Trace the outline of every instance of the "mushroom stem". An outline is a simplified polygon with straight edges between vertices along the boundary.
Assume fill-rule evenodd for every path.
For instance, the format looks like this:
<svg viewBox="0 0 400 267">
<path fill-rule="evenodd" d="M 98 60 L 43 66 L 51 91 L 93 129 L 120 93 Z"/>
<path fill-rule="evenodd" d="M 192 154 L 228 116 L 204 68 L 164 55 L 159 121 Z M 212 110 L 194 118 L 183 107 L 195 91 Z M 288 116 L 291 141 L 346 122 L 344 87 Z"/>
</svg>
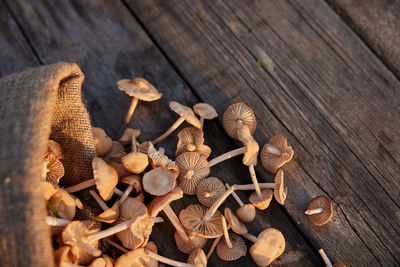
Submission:
<svg viewBox="0 0 400 267">
<path fill-rule="evenodd" d="M 244 206 L 244 204 L 234 190 L 232 193 L 232 195 L 236 201 L 238 203 L 240 207 Z M 228 183 L 225 184 L 225 185 L 227 189 L 230 189 L 230 187 Z M 235 191 L 236 189 L 236 185 L 234 185 Z"/>
<path fill-rule="evenodd" d="M 255 190 L 255 188 L 254 184 L 241 184 L 243 185 L 234 184 L 235 190 Z M 258 183 L 260 189 L 273 189 L 275 185 L 275 183 Z"/>
<path fill-rule="evenodd" d="M 96 241 L 101 239 L 112 235 L 127 229 L 129 228 L 133 221 L 134 220 L 129 220 L 122 223 L 116 225 L 105 230 L 101 231 L 97 233 L 92 234 L 88 236 L 87 237 L 88 242 Z"/>
<path fill-rule="evenodd" d="M 209 162 L 209 166 L 211 167 L 224 161 L 231 158 L 239 155 L 245 153 L 246 149 L 246 147 L 242 147 L 225 153 L 215 158 L 210 161 Z"/>
<path fill-rule="evenodd" d="M 306 209 L 305 214 L 310 215 L 322 212 L 323 210 L 323 208 L 314 208 L 316 209 L 307 210 Z"/>
<path fill-rule="evenodd" d="M 90 190 L 89 192 L 91 195 L 99 205 L 104 211 L 108 209 L 109 209 L 109 208 L 103 200 L 94 190 Z"/>
<path fill-rule="evenodd" d="M 109 243 L 111 245 L 125 253 L 127 253 L 130 251 L 128 250 L 122 246 L 108 239 L 105 239 L 105 241 Z"/>
<path fill-rule="evenodd" d="M 47 224 L 51 226 L 56 226 L 63 227 L 67 225 L 71 222 L 70 220 L 62 219 L 49 216 L 46 216 L 45 221 L 46 219 L 46 224 Z"/>
<path fill-rule="evenodd" d="M 196 267 L 196 265 L 185 263 L 173 260 L 159 255 L 147 249 L 146 248 L 146 252 L 149 257 L 153 259 L 169 265 L 180 267 Z"/>
<path fill-rule="evenodd" d="M 80 247 L 81 247 L 87 252 L 92 255 L 96 257 L 100 256 L 102 253 L 101 251 L 93 247 L 86 243 L 81 240 L 78 240 L 78 243 Z"/>
<path fill-rule="evenodd" d="M 95 185 L 96 184 L 94 179 L 89 179 L 73 186 L 69 187 L 65 189 L 68 193 L 73 193 L 84 189 Z"/>
<path fill-rule="evenodd" d="M 125 119 L 125 124 L 129 124 L 129 123 L 134 112 L 138 103 L 139 99 L 140 98 L 134 97 L 133 96 L 130 107 Z"/>
<path fill-rule="evenodd" d="M 115 194 L 121 197 L 123 194 L 123 192 L 117 188 L 115 188 L 114 191 Z"/>
<path fill-rule="evenodd" d="M 170 206 L 171 205 L 166 205 L 163 209 L 164 212 L 175 228 L 178 233 L 185 242 L 189 243 L 190 241 L 185 229 L 174 212 Z"/>
<path fill-rule="evenodd" d="M 149 219 L 154 223 L 163 223 L 164 221 L 165 220 L 161 217 L 154 217 Z"/>
<path fill-rule="evenodd" d="M 226 190 L 224 194 L 215 202 L 214 203 L 208 210 L 204 216 L 203 219 L 204 222 L 208 222 L 214 214 L 218 208 L 229 195 L 234 191 L 234 187 L 232 186 L 230 189 Z"/>
<path fill-rule="evenodd" d="M 221 239 L 222 237 L 222 235 L 218 237 L 214 239 L 214 240 L 206 256 L 207 256 L 207 260 L 210 257 L 215 249 L 215 248 Z"/>
<path fill-rule="evenodd" d="M 134 186 L 133 185 L 129 185 L 126 189 L 121 196 L 120 200 L 119 198 L 119 203 L 121 204 L 127 199 L 129 195 L 132 191 L 134 188 Z"/>
<path fill-rule="evenodd" d="M 224 216 L 222 215 L 221 214 L 221 219 L 223 228 L 224 236 L 227 246 L 231 249 L 233 246 L 230 240 L 227 228 L 226 220 Z"/>
<path fill-rule="evenodd" d="M 247 233 L 248 234 L 244 234 L 243 237 L 250 241 L 254 243 L 258 241 L 258 238 L 255 236 L 251 234 Z"/>
<path fill-rule="evenodd" d="M 184 117 L 180 117 L 165 133 L 156 139 L 157 140 L 152 141 L 153 145 L 154 145 L 160 142 L 170 135 L 173 131 L 179 127 L 185 120 L 185 118 Z"/>
<path fill-rule="evenodd" d="M 200 116 L 200 117 L 201 131 L 203 129 L 204 121 L 204 117 Z"/>
<path fill-rule="evenodd" d="M 275 147 L 269 144 L 266 145 L 266 149 L 269 153 L 279 156 L 281 156 L 281 151 Z"/>
<path fill-rule="evenodd" d="M 322 248 L 318 250 L 318 251 L 326 265 L 326 267 L 332 267 L 332 264 Z"/>
<path fill-rule="evenodd" d="M 250 175 L 255 188 L 255 190 L 259 199 L 262 201 L 263 200 L 261 192 L 257 179 L 255 172 L 254 166 L 255 165 L 251 164 L 247 167 L 249 167 Z"/>
</svg>

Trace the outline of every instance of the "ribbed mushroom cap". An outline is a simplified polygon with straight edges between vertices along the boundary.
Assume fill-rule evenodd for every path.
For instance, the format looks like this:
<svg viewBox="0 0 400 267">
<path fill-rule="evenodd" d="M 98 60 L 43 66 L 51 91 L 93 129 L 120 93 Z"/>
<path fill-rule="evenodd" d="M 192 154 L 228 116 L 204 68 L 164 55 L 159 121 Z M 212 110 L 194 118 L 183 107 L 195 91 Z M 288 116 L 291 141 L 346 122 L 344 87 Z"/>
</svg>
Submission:
<svg viewBox="0 0 400 267">
<path fill-rule="evenodd" d="M 119 90 L 123 91 L 130 96 L 139 98 L 141 100 L 149 102 L 157 100 L 161 98 L 163 93 L 159 93 L 157 89 L 149 82 L 146 79 L 142 78 L 135 78 L 131 80 L 127 79 L 125 79 L 119 80 L 117 83 Z"/>
<path fill-rule="evenodd" d="M 112 147 L 109 153 L 108 153 L 104 156 L 101 158 L 105 161 L 108 162 L 113 159 L 119 159 L 126 155 L 125 149 L 120 143 L 116 141 L 112 141 Z"/>
<path fill-rule="evenodd" d="M 203 144 L 199 144 L 195 146 L 190 144 L 186 145 L 183 145 L 179 147 L 178 148 L 176 151 L 176 156 L 178 156 L 186 152 L 196 152 L 207 158 L 210 156 L 211 152 L 211 148 L 208 146 Z"/>
<path fill-rule="evenodd" d="M 210 104 L 206 103 L 198 103 L 193 106 L 193 108 L 194 112 L 201 117 L 202 117 L 208 120 L 211 120 L 219 116 L 218 115 L 218 114 L 214 108 Z"/>
<path fill-rule="evenodd" d="M 307 210 L 317 209 L 318 208 L 323 208 L 322 212 L 317 213 L 309 215 L 307 215 L 309 219 L 313 224 L 317 226 L 321 226 L 327 223 L 331 218 L 333 214 L 333 206 L 331 200 L 326 196 L 322 195 L 316 197 L 311 200 L 307 206 Z"/>
<path fill-rule="evenodd" d="M 333 267 L 346 267 L 345 263 L 343 262 L 338 262 L 334 264 L 333 263 Z"/>
<path fill-rule="evenodd" d="M 68 192 L 63 189 L 59 189 L 56 193 L 54 193 L 48 201 L 52 206 L 60 217 L 64 219 L 71 220 L 74 218 L 76 211 L 76 204 L 75 200 Z"/>
<path fill-rule="evenodd" d="M 148 206 L 148 210 L 150 218 L 151 217 L 156 217 L 160 211 L 164 209 L 165 206 L 170 204 L 171 202 L 181 198 L 183 197 L 183 192 L 181 188 L 180 187 L 176 187 L 166 195 L 156 197 L 152 200 Z"/>
<path fill-rule="evenodd" d="M 115 264 L 115 267 L 157 267 L 159 262 L 151 258 L 145 253 L 145 249 L 143 248 L 138 248 L 120 256 L 117 260 Z"/>
<path fill-rule="evenodd" d="M 270 189 L 262 189 L 261 192 L 263 200 L 260 200 L 256 192 L 254 192 L 250 195 L 249 199 L 250 203 L 254 205 L 257 208 L 261 210 L 265 210 L 269 206 L 273 196 L 273 191 Z"/>
<path fill-rule="evenodd" d="M 216 248 L 217 254 L 222 260 L 227 261 L 233 261 L 238 259 L 241 257 L 246 255 L 247 251 L 247 247 L 245 242 L 241 237 L 236 234 L 230 232 L 229 237 L 230 239 L 232 244 L 232 248 L 229 248 L 225 240 L 226 239 L 221 239 Z"/>
<path fill-rule="evenodd" d="M 207 208 L 198 204 L 193 204 L 180 211 L 179 218 L 183 226 L 188 230 L 199 236 L 207 238 L 215 238 L 221 236 L 223 233 L 223 229 L 221 219 L 221 213 L 217 210 L 208 222 L 203 221 L 203 217 L 207 212 Z"/>
<path fill-rule="evenodd" d="M 46 200 L 49 200 L 53 194 L 54 194 L 59 190 L 59 186 L 46 181 L 41 181 L 41 186 L 42 192 Z"/>
<path fill-rule="evenodd" d="M 128 129 L 125 129 L 122 135 L 118 141 L 120 144 L 124 145 L 128 145 L 132 143 L 132 138 L 136 139 L 141 133 L 142 132 L 138 129 L 126 128 Z"/>
<path fill-rule="evenodd" d="M 119 180 L 120 180 L 124 177 L 125 177 L 132 174 L 127 170 L 125 168 L 122 163 L 114 162 L 112 161 L 108 164 L 116 170 Z"/>
<path fill-rule="evenodd" d="M 196 235 L 192 237 L 191 238 L 190 242 L 185 242 L 180 235 L 176 230 L 174 234 L 174 239 L 177 246 L 178 250 L 185 254 L 190 254 L 194 249 L 199 248 L 203 248 L 206 244 L 208 239 Z"/>
<path fill-rule="evenodd" d="M 294 153 L 293 148 L 287 145 L 287 139 L 280 135 L 276 135 L 271 138 L 267 144 L 265 144 L 262 150 L 260 158 L 264 169 L 272 173 L 274 173 L 281 167 L 292 159 Z"/>
<path fill-rule="evenodd" d="M 202 180 L 210 174 L 210 168 L 208 162 L 205 157 L 196 152 L 187 152 L 182 154 L 176 158 L 175 162 L 179 168 L 180 172 L 178 178 L 178 183 L 181 188 L 185 194 L 193 195 L 196 194 L 196 188 L 200 182 Z"/>
<path fill-rule="evenodd" d="M 153 168 L 158 167 L 164 167 L 170 169 L 175 169 L 172 171 L 178 173 L 179 171 L 179 169 L 173 160 L 170 159 L 165 155 L 163 150 L 159 149 L 160 150 L 150 153 L 148 153 L 149 159 L 150 157 L 150 162 Z"/>
<path fill-rule="evenodd" d="M 207 207 L 211 207 L 214 202 L 218 200 L 220 196 L 224 194 L 226 190 L 224 185 L 223 184 L 218 178 L 214 177 L 210 177 L 205 179 L 204 179 L 198 184 L 196 192 L 197 197 L 200 203 Z"/>
<path fill-rule="evenodd" d="M 211 152 L 211 148 L 208 146 L 203 144 L 204 142 L 203 131 L 200 129 L 193 127 L 186 127 L 178 133 L 178 141 L 177 145 L 176 156 L 178 156 L 186 152 L 197 152 L 204 156 L 208 158 Z"/>
<path fill-rule="evenodd" d="M 136 193 L 140 193 L 141 192 L 143 188 L 142 183 L 142 178 L 138 175 L 133 174 L 131 175 L 125 176 L 125 177 L 121 179 L 121 182 L 126 184 L 131 185 L 133 186 Z"/>
<path fill-rule="evenodd" d="M 207 267 L 207 257 L 204 252 L 201 248 L 195 248 L 190 254 L 187 261 L 189 264 L 193 264 L 197 267 Z"/>
<path fill-rule="evenodd" d="M 276 200 L 279 204 L 284 205 L 284 202 L 287 196 L 288 188 L 288 187 L 284 185 L 284 173 L 280 168 L 277 173 L 275 177 L 274 196 Z"/>
<path fill-rule="evenodd" d="M 100 196 L 106 201 L 110 199 L 114 193 L 114 190 L 118 182 L 118 175 L 115 169 L 109 165 L 104 161 L 100 158 L 94 156 L 92 163 L 93 173 L 94 179 L 96 183 L 96 187 L 99 192 Z"/>
<path fill-rule="evenodd" d="M 170 109 L 171 109 L 185 119 L 188 123 L 196 127 L 197 128 L 201 128 L 201 124 L 200 122 L 194 113 L 192 109 L 179 103 L 174 101 L 170 101 L 169 104 Z"/>
<path fill-rule="evenodd" d="M 231 209 L 227 208 L 225 208 L 224 213 L 224 215 L 226 219 L 229 223 L 231 227 L 232 230 L 236 233 L 240 235 L 243 235 L 248 233 L 248 231 L 246 227 L 236 216 L 232 211 Z"/>
<path fill-rule="evenodd" d="M 256 128 L 256 119 L 253 110 L 243 103 L 237 103 L 229 106 L 225 112 L 223 116 L 223 126 L 228 135 L 234 139 L 238 139 L 238 130 L 243 124 L 249 128 L 251 134 L 253 134 Z"/>
<path fill-rule="evenodd" d="M 112 223 L 116 221 L 119 217 L 120 206 L 119 201 L 115 201 L 114 205 L 110 208 L 104 211 L 96 217 L 97 220 L 102 221 L 106 223 Z"/>
<path fill-rule="evenodd" d="M 133 152 L 128 154 L 121 159 L 123 165 L 128 171 L 133 173 L 138 174 L 144 171 L 148 165 L 149 163 L 147 154 L 142 153 L 138 152 Z"/>
<path fill-rule="evenodd" d="M 95 146 L 96 154 L 96 156 L 103 156 L 105 155 L 111 150 L 112 146 L 112 139 L 108 136 L 107 135 L 103 129 L 98 127 L 92 127 L 93 142 Z"/>
<path fill-rule="evenodd" d="M 152 153 L 157 152 L 157 151 L 154 147 L 151 141 L 146 141 L 144 142 L 140 144 L 139 144 L 138 148 L 138 152 L 145 153 L 143 154 L 148 154 L 148 155 Z"/>
<path fill-rule="evenodd" d="M 256 211 L 254 206 L 250 204 L 244 204 L 243 206 L 237 209 L 236 214 L 239 219 L 247 223 L 253 221 L 256 216 Z"/>
<path fill-rule="evenodd" d="M 61 159 L 62 157 L 62 149 L 61 145 L 56 142 L 57 141 L 51 140 L 49 138 L 48 143 L 48 152 L 52 153 L 57 159 Z"/>
<path fill-rule="evenodd" d="M 260 233 L 258 236 L 258 241 L 251 246 L 250 251 L 251 256 L 255 263 L 259 266 L 267 266 L 284 252 L 285 248 L 285 240 L 283 234 L 279 230 L 272 228 L 268 228 Z"/>
<path fill-rule="evenodd" d="M 64 265 L 61 263 L 65 262 L 75 264 L 79 263 L 78 262 L 77 258 L 71 253 L 71 247 L 69 246 L 61 246 L 63 247 L 59 247 L 54 253 L 55 261 L 57 265 L 57 267 L 61 267 Z"/>
<path fill-rule="evenodd" d="M 238 129 L 238 139 L 245 145 L 246 149 L 242 161 L 243 164 L 247 166 L 251 165 L 251 164 L 255 166 L 257 165 L 257 159 L 259 150 L 259 146 L 257 142 L 254 139 L 248 127 L 247 126 L 243 126 Z"/>
<path fill-rule="evenodd" d="M 171 191 L 175 186 L 175 180 L 177 176 L 177 172 L 175 174 L 164 167 L 158 167 L 146 173 L 143 177 L 143 187 L 145 191 L 153 195 L 160 196 L 164 195 Z"/>
<path fill-rule="evenodd" d="M 47 163 L 47 169 L 46 180 L 51 183 L 55 185 L 58 185 L 60 179 L 64 176 L 65 172 L 64 167 L 61 162 L 61 161 L 56 158 L 54 154 L 50 153 L 46 158 L 45 160 Z"/>
</svg>

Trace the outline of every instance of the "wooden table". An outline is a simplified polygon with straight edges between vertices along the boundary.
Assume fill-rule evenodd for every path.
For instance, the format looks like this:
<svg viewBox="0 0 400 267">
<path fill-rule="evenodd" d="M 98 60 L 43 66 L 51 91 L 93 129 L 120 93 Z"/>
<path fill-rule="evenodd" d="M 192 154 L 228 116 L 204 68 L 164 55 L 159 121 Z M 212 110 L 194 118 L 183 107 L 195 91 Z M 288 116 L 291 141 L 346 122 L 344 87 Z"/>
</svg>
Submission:
<svg viewBox="0 0 400 267">
<path fill-rule="evenodd" d="M 160 102 L 140 103 L 129 127 L 142 129 L 142 136 L 154 135 L 168 128 L 177 117 L 168 107 L 168 101 L 175 100 L 190 106 L 198 102 L 209 102 L 220 113 L 219 120 L 205 121 L 206 143 L 214 149 L 210 158 L 239 146 L 228 137 L 221 126 L 222 113 L 232 103 L 243 102 L 254 109 L 257 119 L 256 139 L 261 146 L 274 134 L 284 134 L 295 151 L 294 159 L 283 168 L 289 191 L 284 207 L 273 202 L 267 210 L 258 212 L 257 219 L 249 225 L 250 232 L 256 235 L 266 227 L 273 227 L 282 231 L 286 239 L 286 250 L 273 266 L 323 266 L 317 250 L 323 247 L 333 262 L 344 261 L 350 266 L 400 266 L 400 136 L 399 25 L 400 6 L 383 1 L 329 0 L 333 7 L 321 0 L 298 1 L 282 0 L 183 1 L 139 0 L 114 1 L 100 0 L 43 1 L 5 0 L 0 2 L 0 76 L 34 66 L 62 61 L 77 62 L 85 74 L 84 99 L 90 112 L 93 125 L 104 128 L 112 138 L 118 138 L 123 129 L 123 119 L 131 100 L 115 86 L 120 78 L 144 77 L 153 83 L 164 95 Z M 303 212 L 310 199 L 318 195 L 326 195 L 334 201 L 334 215 L 332 221 L 321 227 L 312 226 Z M 212 168 L 211 175 L 232 183 L 248 183 L 250 178 L 239 157 Z M 176 251 L 172 238 L 172 225 L 167 222 L 155 228 L 152 238 L 158 245 L 160 254 L 184 261 L 187 257 Z M 233 263 L 223 262 L 213 253 L 209 266 L 255 266 L 249 255 Z M 177 140 L 175 135 L 161 143 L 172 157 Z M 256 169 L 260 182 L 273 181 L 273 175 L 265 172 L 259 163 Z M 172 207 L 177 210 L 183 207 L 183 202 L 177 201 Z M 226 204 L 237 209 L 237 204 L 230 198 Z M 239 195 L 246 200 L 248 191 Z"/>
</svg>

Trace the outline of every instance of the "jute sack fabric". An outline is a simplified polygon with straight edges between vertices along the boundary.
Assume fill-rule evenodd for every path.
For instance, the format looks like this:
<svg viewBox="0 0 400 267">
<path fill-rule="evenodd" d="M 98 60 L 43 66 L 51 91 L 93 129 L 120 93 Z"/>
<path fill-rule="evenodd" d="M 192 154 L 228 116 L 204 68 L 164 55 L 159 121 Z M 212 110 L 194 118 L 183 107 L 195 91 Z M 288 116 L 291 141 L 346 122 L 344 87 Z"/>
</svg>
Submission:
<svg viewBox="0 0 400 267">
<path fill-rule="evenodd" d="M 77 64 L 59 63 L 26 70 L 0 79 L 0 266 L 54 266 L 54 260 L 49 227 L 43 222 L 46 215 L 45 202 L 41 191 L 40 180 L 43 159 L 43 155 L 47 150 L 47 144 L 49 136 L 62 145 L 64 156 L 62 160 L 66 171 L 60 182 L 66 186 L 72 185 L 92 178 L 91 162 L 95 154 L 92 137 L 89 117 L 81 99 L 81 86 L 84 77 Z"/>
</svg>

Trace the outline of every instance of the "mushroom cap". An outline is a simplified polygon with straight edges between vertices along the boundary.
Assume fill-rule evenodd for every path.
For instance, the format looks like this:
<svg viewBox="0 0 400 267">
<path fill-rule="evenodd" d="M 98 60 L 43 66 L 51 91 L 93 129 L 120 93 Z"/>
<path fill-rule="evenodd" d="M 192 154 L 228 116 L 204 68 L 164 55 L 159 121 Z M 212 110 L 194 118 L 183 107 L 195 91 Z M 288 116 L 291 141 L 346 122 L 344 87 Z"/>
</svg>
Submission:
<svg viewBox="0 0 400 267">
<path fill-rule="evenodd" d="M 243 235 L 248 233 L 248 231 L 246 227 L 236 216 L 231 209 L 227 208 L 225 208 L 224 213 L 224 215 L 226 219 L 229 223 L 231 227 L 232 230 L 236 233 L 240 235 Z"/>
<path fill-rule="evenodd" d="M 284 205 L 284 202 L 287 196 L 288 189 L 287 185 L 285 188 L 284 181 L 284 172 L 280 169 L 279 169 L 275 177 L 274 194 L 274 196 L 276 200 L 279 204 Z"/>
<path fill-rule="evenodd" d="M 201 117 L 202 117 L 208 120 L 211 120 L 219 116 L 218 115 L 218 114 L 214 108 L 210 104 L 206 103 L 198 103 L 193 106 L 193 108 L 194 112 Z"/>
<path fill-rule="evenodd" d="M 65 172 L 64 167 L 60 160 L 58 160 L 54 154 L 50 153 L 46 158 L 47 165 L 47 169 L 48 171 L 46 176 L 46 180 L 51 183 L 55 185 L 58 185 L 60 179 L 64 176 Z"/>
<path fill-rule="evenodd" d="M 117 83 L 119 90 L 123 91 L 130 96 L 139 98 L 141 100 L 149 102 L 157 100 L 161 98 L 163 94 L 158 92 L 158 90 L 149 82 L 146 79 L 142 78 L 135 78 L 131 80 L 127 79 L 125 79 L 119 80 Z"/>
<path fill-rule="evenodd" d="M 132 138 L 136 139 L 141 133 L 142 132 L 138 129 L 126 128 L 123 133 L 118 142 L 123 145 L 128 145 L 132 143 Z"/>
<path fill-rule="evenodd" d="M 120 143 L 116 141 L 112 141 L 112 147 L 110 151 L 104 156 L 101 158 L 105 161 L 108 162 L 112 159 L 119 159 L 126 155 L 125 149 Z"/>
<path fill-rule="evenodd" d="M 117 260 L 115 264 L 115 267 L 157 267 L 159 262 L 149 257 L 144 248 L 138 248 L 120 256 Z"/>
<path fill-rule="evenodd" d="M 201 248 L 195 248 L 190 254 L 187 261 L 189 264 L 193 264 L 197 267 L 207 267 L 207 257 L 204 252 Z"/>
<path fill-rule="evenodd" d="M 95 259 L 88 267 L 113 267 L 113 263 L 112 259 L 108 256 L 103 254 L 102 256 Z"/>
<path fill-rule="evenodd" d="M 143 188 L 142 187 L 142 179 L 139 175 L 133 174 L 131 175 L 126 176 L 120 180 L 122 181 L 121 182 L 126 184 L 131 185 L 134 187 L 136 193 L 140 193 L 141 192 Z"/>
<path fill-rule="evenodd" d="M 132 219 L 133 221 L 129 229 L 119 232 L 116 235 L 121 242 L 123 246 L 129 249 L 134 249 L 139 247 L 143 245 L 147 242 L 152 230 L 154 224 L 149 218 L 146 206 L 142 203 L 138 201 L 133 198 L 128 198 L 123 203 L 120 208 L 120 215 L 118 219 L 114 224 L 118 224 Z"/>
<path fill-rule="evenodd" d="M 157 151 L 154 147 L 151 141 L 146 141 L 138 145 L 139 152 L 144 153 L 149 155 L 149 154 L 157 152 Z"/>
<path fill-rule="evenodd" d="M 211 149 L 209 146 L 202 144 L 195 145 L 189 144 L 185 145 L 183 145 L 179 147 L 178 148 L 176 151 L 176 156 L 178 156 L 186 152 L 196 152 L 207 158 L 209 157 L 211 153 Z"/>
<path fill-rule="evenodd" d="M 169 169 L 175 169 L 170 171 L 176 172 L 176 176 L 177 175 L 179 171 L 179 170 L 174 161 L 170 159 L 165 155 L 165 151 L 164 150 L 160 148 L 159 150 L 152 153 L 148 153 L 148 157 L 150 158 L 150 162 L 153 168 L 158 167 L 165 167 Z"/>
<path fill-rule="evenodd" d="M 346 267 L 345 263 L 343 262 L 337 262 L 333 264 L 333 267 Z"/>
<path fill-rule="evenodd" d="M 177 136 L 178 138 L 177 148 L 178 148 L 183 145 L 192 144 L 194 145 L 199 144 L 203 144 L 204 142 L 204 133 L 202 130 L 195 127 L 186 127 L 179 132 Z"/>
<path fill-rule="evenodd" d="M 256 211 L 254 206 L 250 204 L 244 204 L 244 205 L 237 209 L 236 214 L 238 218 L 242 221 L 246 223 L 253 221 L 256 216 Z"/>
<path fill-rule="evenodd" d="M 106 133 L 102 128 L 96 127 L 92 127 L 93 142 L 95 146 L 96 154 L 96 156 L 103 156 L 107 154 L 111 150 L 112 146 L 112 140 Z"/>
<path fill-rule="evenodd" d="M 49 138 L 48 143 L 48 152 L 52 153 L 57 159 L 61 159 L 62 157 L 62 149 L 61 145 L 56 142 L 57 141 L 51 140 Z"/>
<path fill-rule="evenodd" d="M 131 173 L 127 170 L 125 168 L 122 163 L 114 162 L 112 161 L 108 164 L 116 170 L 119 179 L 121 179 L 129 175 L 131 175 Z"/>
<path fill-rule="evenodd" d="M 254 192 L 250 195 L 249 199 L 250 203 L 254 205 L 257 208 L 261 210 L 263 210 L 267 209 L 270 204 L 271 201 L 273 196 L 273 191 L 270 189 L 262 189 L 261 192 L 263 200 L 260 201 L 258 196 L 256 192 Z"/>
<path fill-rule="evenodd" d="M 141 192 L 135 197 L 133 198 L 136 200 L 144 204 L 145 196 L 144 192 L 143 191 Z"/>
<path fill-rule="evenodd" d="M 333 214 L 333 206 L 331 200 L 326 196 L 322 195 L 314 198 L 309 202 L 307 206 L 307 210 L 315 209 L 318 208 L 322 208 L 323 210 L 322 212 L 309 215 L 307 215 L 309 219 L 313 224 L 317 226 L 321 226 L 327 223 L 331 218 Z"/>
<path fill-rule="evenodd" d="M 287 139 L 281 135 L 275 135 L 271 137 L 268 143 L 264 145 L 260 156 L 262 164 L 264 169 L 274 174 L 278 169 L 291 160 L 294 154 L 293 148 L 287 145 Z M 276 153 L 272 153 L 268 150 L 273 150 L 279 153 L 280 151 L 280 155 L 276 155 Z"/>
<path fill-rule="evenodd" d="M 143 182 L 143 187 L 145 191 L 153 195 L 160 196 L 164 195 L 171 191 L 175 187 L 175 183 L 177 174 L 170 171 L 164 167 L 158 167 L 144 174 L 142 182 Z"/>
<path fill-rule="evenodd" d="M 58 248 L 54 253 L 56 264 L 57 262 L 57 267 L 62 267 L 62 262 L 66 262 L 74 264 L 77 264 L 78 262 L 76 258 L 71 252 L 71 247 L 67 245 L 68 246 L 63 246 Z"/>
<path fill-rule="evenodd" d="M 175 161 L 176 164 L 179 168 L 178 184 L 182 189 L 185 194 L 193 195 L 196 194 L 196 188 L 200 182 L 202 180 L 209 175 L 210 171 L 209 164 L 205 157 L 196 152 L 186 152 L 177 157 Z"/>
<path fill-rule="evenodd" d="M 259 150 L 259 146 L 257 142 L 254 139 L 250 132 L 249 128 L 247 126 L 243 126 L 238 129 L 238 139 L 245 145 L 246 149 L 242 161 L 243 164 L 247 166 L 251 165 L 251 164 L 255 166 L 257 165 L 257 159 Z"/>
<path fill-rule="evenodd" d="M 183 197 L 183 192 L 181 188 L 179 187 L 175 187 L 175 188 L 165 195 L 156 197 L 152 200 L 148 206 L 148 210 L 150 218 L 151 217 L 156 217 L 160 211 L 164 209 L 165 206 L 170 204 L 171 202 L 181 198 Z"/>
<path fill-rule="evenodd" d="M 203 248 L 206 244 L 208 239 L 195 235 L 192 238 L 191 236 L 190 242 L 185 242 L 177 231 L 175 231 L 174 235 L 174 239 L 177 246 L 178 250 L 185 254 L 190 254 L 194 249 L 199 248 Z"/>
<path fill-rule="evenodd" d="M 119 201 L 115 201 L 114 205 L 110 208 L 104 211 L 95 218 L 98 220 L 107 223 L 112 223 L 116 221 L 119 217 L 120 206 Z"/>
<path fill-rule="evenodd" d="M 122 163 L 126 170 L 133 173 L 138 174 L 144 171 L 148 165 L 149 163 L 147 154 L 142 153 L 138 152 L 132 152 L 121 158 L 122 162 Z"/>
<path fill-rule="evenodd" d="M 210 178 L 203 179 L 197 186 L 196 194 L 198 199 L 200 203 L 207 207 L 211 207 L 215 201 L 217 201 L 221 195 L 222 196 L 225 193 L 226 189 L 224 185 L 218 178 L 214 177 L 208 177 Z M 208 197 L 203 194 L 208 193 L 212 195 Z"/>
<path fill-rule="evenodd" d="M 199 236 L 207 238 L 215 238 L 221 236 L 223 233 L 223 229 L 221 219 L 221 213 L 217 210 L 208 222 L 203 221 L 203 218 L 207 212 L 207 208 L 198 204 L 193 204 L 180 211 L 179 218 L 183 226 L 188 230 Z"/>
<path fill-rule="evenodd" d="M 100 158 L 94 156 L 92 164 L 94 179 L 96 183 L 96 187 L 99 192 L 100 196 L 106 201 L 110 199 L 114 193 L 114 190 L 118 182 L 118 175 L 115 169 L 109 165 L 104 161 Z"/>
<path fill-rule="evenodd" d="M 192 109 L 179 103 L 174 101 L 170 101 L 169 104 L 170 109 L 171 109 L 182 117 L 190 124 L 196 127 L 197 128 L 201 128 L 201 124 L 200 122 L 194 113 Z"/>
<path fill-rule="evenodd" d="M 251 134 L 253 134 L 256 128 L 256 119 L 253 110 L 243 103 L 237 103 L 229 106 L 224 113 L 223 118 L 223 126 L 228 135 L 234 139 L 238 139 L 238 130 L 243 124 L 249 128 Z"/>
<path fill-rule="evenodd" d="M 56 211 L 59 216 L 64 219 L 71 220 L 74 218 L 76 211 L 76 203 L 74 198 L 65 190 L 60 188 L 56 193 L 54 193 L 48 201 L 53 207 Z"/>
<path fill-rule="evenodd" d="M 225 240 L 226 239 L 221 239 L 218 244 L 216 248 L 217 254 L 222 260 L 227 261 L 233 261 L 238 259 L 241 257 L 246 255 L 247 251 L 247 247 L 245 241 L 238 235 L 230 232 L 229 237 L 230 239 L 232 244 L 232 248 L 229 248 Z"/>
<path fill-rule="evenodd" d="M 268 228 L 260 233 L 258 236 L 258 241 L 251 246 L 250 251 L 251 256 L 255 263 L 259 266 L 268 266 L 274 260 L 282 254 L 285 249 L 285 240 L 283 234 L 279 230 L 272 228 Z"/>
<path fill-rule="evenodd" d="M 42 192 L 46 200 L 49 200 L 53 194 L 54 194 L 59 190 L 59 186 L 46 181 L 41 181 L 41 186 Z"/>
</svg>

